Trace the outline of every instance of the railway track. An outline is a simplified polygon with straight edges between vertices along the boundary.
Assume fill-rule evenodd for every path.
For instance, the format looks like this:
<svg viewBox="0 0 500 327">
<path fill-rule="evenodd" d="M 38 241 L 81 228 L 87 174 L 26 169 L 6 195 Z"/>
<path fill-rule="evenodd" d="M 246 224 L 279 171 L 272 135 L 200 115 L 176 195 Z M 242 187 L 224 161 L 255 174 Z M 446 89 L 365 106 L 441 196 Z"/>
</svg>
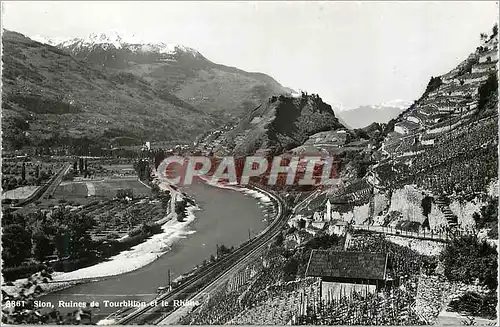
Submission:
<svg viewBox="0 0 500 327">
<path fill-rule="evenodd" d="M 46 190 L 41 196 L 40 198 L 43 199 L 50 198 L 53 194 L 62 181 L 65 175 L 69 170 L 71 168 L 71 164 L 66 164 L 58 173 L 55 177 L 55 178 L 50 184 Z"/>
<path fill-rule="evenodd" d="M 115 324 L 121 325 L 130 324 L 149 324 L 164 320 L 164 318 L 177 309 L 173 305 L 163 306 L 158 306 L 157 303 L 167 303 L 172 304 L 174 300 L 188 300 L 208 289 L 215 284 L 220 283 L 224 278 L 229 277 L 232 271 L 238 266 L 245 263 L 250 258 L 259 253 L 281 230 L 282 226 L 286 223 L 288 216 L 288 212 L 282 200 L 274 195 L 271 195 L 277 205 L 277 216 L 270 225 L 252 240 L 244 244 L 229 254 L 223 257 L 214 263 L 207 266 L 185 281 L 180 286 L 169 292 L 161 295 L 147 305 L 136 310 L 124 317 L 118 320 Z M 260 189 L 258 190 L 270 194 Z"/>
</svg>

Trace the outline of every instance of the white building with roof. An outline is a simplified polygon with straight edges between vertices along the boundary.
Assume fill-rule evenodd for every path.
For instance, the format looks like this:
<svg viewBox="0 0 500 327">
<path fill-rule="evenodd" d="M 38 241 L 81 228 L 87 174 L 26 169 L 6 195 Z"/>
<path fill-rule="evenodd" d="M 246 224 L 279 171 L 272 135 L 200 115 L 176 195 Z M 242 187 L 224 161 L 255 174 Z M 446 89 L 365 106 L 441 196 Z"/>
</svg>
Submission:
<svg viewBox="0 0 500 327">
<path fill-rule="evenodd" d="M 486 52 L 485 52 L 480 55 L 479 62 L 480 63 L 494 62 L 498 61 L 498 51 L 496 50 L 491 50 Z"/>
</svg>

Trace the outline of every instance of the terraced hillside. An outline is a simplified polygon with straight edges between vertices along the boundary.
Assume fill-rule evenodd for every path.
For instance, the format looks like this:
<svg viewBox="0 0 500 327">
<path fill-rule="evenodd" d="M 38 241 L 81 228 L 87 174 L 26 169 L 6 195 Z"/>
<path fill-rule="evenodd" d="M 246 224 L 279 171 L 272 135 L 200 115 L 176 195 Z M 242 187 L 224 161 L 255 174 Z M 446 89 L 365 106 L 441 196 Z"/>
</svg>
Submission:
<svg viewBox="0 0 500 327">
<path fill-rule="evenodd" d="M 498 160 L 497 152 L 498 140 L 498 115 L 497 111 L 498 99 L 497 65 L 498 59 L 498 35 L 492 35 L 486 42 L 454 69 L 443 75 L 431 79 L 425 93 L 412 107 L 390 123 L 392 129 L 384 140 L 381 151 L 386 158 L 376 167 L 376 171 L 387 186 L 394 187 L 412 183 L 437 194 L 460 195 L 470 197 L 486 192 L 488 184 L 497 178 Z"/>
</svg>

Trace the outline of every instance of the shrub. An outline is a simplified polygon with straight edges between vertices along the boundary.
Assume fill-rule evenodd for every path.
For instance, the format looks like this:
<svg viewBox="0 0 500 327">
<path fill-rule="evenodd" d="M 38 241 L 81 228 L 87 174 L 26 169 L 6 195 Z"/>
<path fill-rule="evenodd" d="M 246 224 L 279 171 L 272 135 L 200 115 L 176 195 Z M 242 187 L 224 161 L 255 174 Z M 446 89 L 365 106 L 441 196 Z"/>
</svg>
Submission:
<svg viewBox="0 0 500 327">
<path fill-rule="evenodd" d="M 131 189 L 118 189 L 116 193 L 116 197 L 119 199 L 125 199 L 126 197 L 133 198 L 133 190 Z"/>
<path fill-rule="evenodd" d="M 426 88 L 425 93 L 426 94 L 431 92 L 437 89 L 442 85 L 442 81 L 440 77 L 431 77 L 431 78 Z"/>
<path fill-rule="evenodd" d="M 23 265 L 15 267 L 5 268 L 2 269 L 2 273 L 6 281 L 12 281 L 21 278 L 26 278 L 37 272 L 47 268 L 44 264 L 32 264 L 30 265 Z"/>
<path fill-rule="evenodd" d="M 496 290 L 497 286 L 497 272 L 498 268 L 497 261 L 497 251 L 485 241 L 479 241 L 476 236 L 465 236 L 455 238 L 449 243 L 443 251 L 440 258 L 444 264 L 444 275 L 451 281 L 460 281 L 466 283 L 471 283 L 478 278 L 480 284 L 485 285 L 492 290 Z"/>
<path fill-rule="evenodd" d="M 488 319 L 496 319 L 497 297 L 495 292 L 491 292 L 485 295 L 483 295 L 473 292 L 467 292 L 461 296 L 461 297 L 450 302 L 449 307 L 451 312 L 457 312 Z"/>
<path fill-rule="evenodd" d="M 493 74 L 490 74 L 486 82 L 479 87 L 478 92 L 479 93 L 478 108 L 480 111 L 484 109 L 485 109 L 486 105 L 488 102 L 490 97 L 494 92 L 498 90 L 498 82 L 496 73 L 491 73 Z"/>
</svg>

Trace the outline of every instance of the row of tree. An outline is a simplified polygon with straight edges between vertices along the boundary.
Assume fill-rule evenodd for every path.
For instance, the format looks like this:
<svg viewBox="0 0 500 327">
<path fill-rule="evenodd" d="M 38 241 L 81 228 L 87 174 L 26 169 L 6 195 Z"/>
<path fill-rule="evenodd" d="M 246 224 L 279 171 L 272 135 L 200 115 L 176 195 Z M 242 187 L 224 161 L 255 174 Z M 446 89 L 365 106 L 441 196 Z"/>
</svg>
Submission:
<svg viewBox="0 0 500 327">
<path fill-rule="evenodd" d="M 145 181 L 151 181 L 151 169 L 150 165 L 149 160 L 145 159 L 140 159 L 134 163 L 134 168 L 140 180 Z"/>
<path fill-rule="evenodd" d="M 73 170 L 74 174 L 78 174 L 79 173 L 81 175 L 87 174 L 88 170 L 88 160 L 89 159 L 80 157 L 77 161 L 74 162 L 73 166 Z"/>
</svg>

